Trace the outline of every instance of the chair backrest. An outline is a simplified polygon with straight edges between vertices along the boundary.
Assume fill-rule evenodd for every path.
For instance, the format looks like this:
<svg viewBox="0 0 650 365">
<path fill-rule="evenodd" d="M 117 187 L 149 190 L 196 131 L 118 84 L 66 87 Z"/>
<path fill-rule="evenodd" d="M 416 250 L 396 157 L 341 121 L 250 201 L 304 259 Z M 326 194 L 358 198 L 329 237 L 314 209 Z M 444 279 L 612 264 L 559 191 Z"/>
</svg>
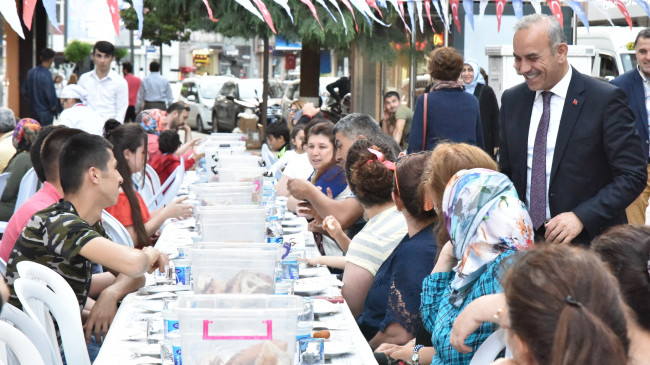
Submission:
<svg viewBox="0 0 650 365">
<path fill-rule="evenodd" d="M 148 202 L 153 196 L 155 191 L 151 180 L 146 173 L 144 179 L 142 177 L 142 173 L 136 173 L 132 175 L 132 178 L 134 186 L 142 198 L 144 202 Z"/>
<path fill-rule="evenodd" d="M 18 210 L 23 203 L 36 193 L 38 189 L 39 180 L 33 168 L 32 168 L 26 172 L 21 181 L 16 201 L 15 208 L 14 212 Z"/>
<path fill-rule="evenodd" d="M 46 365 L 36 346 L 32 343 L 28 337 L 19 330 L 7 323 L 0 321 L 0 342 L 6 343 L 18 360 L 19 364 L 30 365 Z"/>
<path fill-rule="evenodd" d="M 11 172 L 8 172 L 0 174 L 0 193 L 1 195 L 6 186 L 8 180 L 11 175 Z"/>
<path fill-rule="evenodd" d="M 506 336 L 504 328 L 500 328 L 491 334 L 479 347 L 471 359 L 470 365 L 485 365 L 492 364 L 499 354 L 506 348 L 506 358 L 509 352 L 506 346 Z"/>
<path fill-rule="evenodd" d="M 145 164 L 145 170 L 146 174 L 149 178 L 153 187 L 153 192 L 157 191 L 160 187 L 161 186 L 161 182 L 158 173 L 149 164 Z"/>
<path fill-rule="evenodd" d="M 89 365 L 91 364 L 86 347 L 80 313 L 78 305 L 71 307 L 65 297 L 53 291 L 45 283 L 39 282 L 21 277 L 14 282 L 14 289 L 25 310 L 30 316 L 38 321 L 36 313 L 37 309 L 32 305 L 36 302 L 40 302 L 45 305 L 56 320 L 60 332 L 63 350 L 67 364 L 72 365 Z M 43 327 L 44 323 L 39 322 Z M 68 290 L 72 290 L 68 285 Z"/>
<path fill-rule="evenodd" d="M 185 172 L 184 161 L 181 157 L 180 164 L 156 192 L 151 200 L 147 203 L 147 207 L 152 211 L 171 202 L 173 198 L 177 195 L 182 183 Z"/>
<path fill-rule="evenodd" d="M 106 232 L 113 242 L 121 244 L 133 248 L 134 244 L 130 235 L 124 226 L 115 218 L 103 209 L 102 214 L 102 224 Z"/>
<path fill-rule="evenodd" d="M 24 312 L 8 303 L 4 303 L 0 316 L 0 319 L 12 324 L 25 335 L 27 336 L 35 346 L 44 362 L 49 365 L 62 365 L 62 361 L 58 345 L 54 347 L 48 336 L 41 326 Z"/>
</svg>

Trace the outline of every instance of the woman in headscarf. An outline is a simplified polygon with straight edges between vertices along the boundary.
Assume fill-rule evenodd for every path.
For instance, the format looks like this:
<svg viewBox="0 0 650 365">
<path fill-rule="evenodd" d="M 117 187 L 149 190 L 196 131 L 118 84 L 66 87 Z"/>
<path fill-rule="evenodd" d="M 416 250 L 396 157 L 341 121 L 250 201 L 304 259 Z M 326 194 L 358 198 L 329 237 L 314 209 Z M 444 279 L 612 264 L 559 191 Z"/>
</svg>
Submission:
<svg viewBox="0 0 650 365">
<path fill-rule="evenodd" d="M 465 60 L 461 74 L 462 83 L 465 88 L 465 92 L 472 94 L 478 99 L 482 129 L 483 133 L 484 150 L 495 159 L 498 150 L 499 134 L 499 108 L 496 96 L 492 88 L 488 86 L 481 72 L 477 61 L 473 60 Z"/>
<path fill-rule="evenodd" d="M 524 205 L 519 199 L 512 182 L 503 174 L 488 169 L 472 169 L 459 171 L 448 183 L 441 203 L 434 196 L 434 206 L 441 208 L 450 239 L 445 245 L 431 274 L 424 279 L 422 291 L 420 311 L 423 324 L 432 335 L 432 347 L 418 348 L 419 364 L 469 364 L 474 353 L 460 353 L 450 343 L 451 330 L 455 319 L 464 308 L 477 298 L 504 291 L 499 281 L 503 273 L 501 263 L 517 251 L 533 248 L 533 234 L 532 223 Z M 474 352 L 497 327 L 491 323 L 485 323 L 469 335 L 465 342 Z M 400 347 L 400 354 L 383 349 L 390 357 L 408 360 L 414 352 L 403 351 L 404 347 Z M 411 348 L 415 349 L 417 345 L 413 343 Z"/>
<path fill-rule="evenodd" d="M 0 199 L 0 220 L 4 221 L 8 221 L 11 217 L 14 211 L 19 188 L 22 179 L 25 174 L 32 166 L 29 151 L 41 128 L 40 124 L 36 120 L 29 118 L 24 118 L 19 121 L 13 133 L 12 142 L 16 152 L 9 162 L 3 173 L 11 173 L 4 190 Z"/>
</svg>

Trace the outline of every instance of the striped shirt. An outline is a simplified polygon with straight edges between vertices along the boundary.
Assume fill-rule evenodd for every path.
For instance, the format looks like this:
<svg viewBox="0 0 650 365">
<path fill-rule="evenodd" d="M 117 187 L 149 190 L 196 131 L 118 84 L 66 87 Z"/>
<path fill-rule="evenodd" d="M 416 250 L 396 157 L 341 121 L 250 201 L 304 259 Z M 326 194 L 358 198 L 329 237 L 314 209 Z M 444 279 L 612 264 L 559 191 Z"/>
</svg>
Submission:
<svg viewBox="0 0 650 365">
<path fill-rule="evenodd" d="M 354 237 L 350 243 L 346 258 L 346 262 L 354 264 L 367 270 L 374 276 L 377 272 L 379 268 L 392 252 L 402 239 L 408 232 L 405 217 L 394 206 L 378 214 L 369 220 L 361 231 Z"/>
</svg>

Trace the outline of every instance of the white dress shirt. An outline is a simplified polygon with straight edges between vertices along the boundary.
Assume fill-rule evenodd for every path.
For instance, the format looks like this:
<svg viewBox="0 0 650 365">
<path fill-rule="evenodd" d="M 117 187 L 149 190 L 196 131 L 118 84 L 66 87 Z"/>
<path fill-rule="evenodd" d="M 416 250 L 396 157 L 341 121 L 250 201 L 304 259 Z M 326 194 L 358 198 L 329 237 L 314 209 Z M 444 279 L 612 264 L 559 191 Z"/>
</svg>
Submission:
<svg viewBox="0 0 650 365">
<path fill-rule="evenodd" d="M 553 94 L 550 103 L 550 117 L 547 136 L 546 157 L 546 220 L 551 218 L 548 195 L 550 178 L 556 141 L 566 97 L 572 74 L 572 70 L 570 66 L 564 77 L 550 90 Z M 527 154 L 527 172 L 526 205 L 530 210 L 530 191 L 533 153 L 536 134 L 543 111 L 543 102 L 542 91 L 536 91 L 530 122 L 528 137 Z"/>
<path fill-rule="evenodd" d="M 64 125 L 70 128 L 75 128 L 80 129 L 88 133 L 103 136 L 103 127 L 106 120 L 104 119 L 92 109 L 83 104 L 80 103 L 64 110 L 60 115 L 56 124 L 60 125 Z"/>
<path fill-rule="evenodd" d="M 112 70 L 110 70 L 106 77 L 100 80 L 94 69 L 82 75 L 77 83 L 87 91 L 87 106 L 91 108 L 106 121 L 106 120 L 113 118 L 123 123 L 128 105 L 128 85 L 125 79 Z"/>
</svg>

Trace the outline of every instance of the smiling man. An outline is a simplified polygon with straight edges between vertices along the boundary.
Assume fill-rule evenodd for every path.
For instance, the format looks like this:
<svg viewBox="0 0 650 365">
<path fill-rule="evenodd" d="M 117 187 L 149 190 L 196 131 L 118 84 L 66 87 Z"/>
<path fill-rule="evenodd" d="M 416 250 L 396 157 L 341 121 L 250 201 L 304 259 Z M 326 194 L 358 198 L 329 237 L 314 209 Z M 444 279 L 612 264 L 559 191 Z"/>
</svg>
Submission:
<svg viewBox="0 0 650 365">
<path fill-rule="evenodd" d="M 78 84 L 87 91 L 87 105 L 103 118 L 104 121 L 112 118 L 117 120 L 123 122 L 129 102 L 128 85 L 125 79 L 110 68 L 114 58 L 115 50 L 114 46 L 110 42 L 104 41 L 98 41 L 93 48 L 92 59 L 95 66 L 95 69 L 84 74 L 80 77 Z"/>
<path fill-rule="evenodd" d="M 650 27 L 640 31 L 635 40 L 634 46 L 638 64 L 636 69 L 631 70 L 611 81 L 611 83 L 623 89 L 627 95 L 630 107 L 633 111 L 635 116 L 635 127 L 644 144 L 644 151 L 650 152 L 649 143 L 649 123 L 647 103 L 650 101 Z M 627 219 L 630 223 L 634 224 L 645 225 L 646 211 L 650 197 L 650 181 L 649 179 L 644 190 L 631 205 L 626 208 Z M 650 165 L 648 165 L 649 172 L 650 174 Z"/>
<path fill-rule="evenodd" d="M 513 182 L 521 199 L 525 201 L 532 219 L 537 239 L 543 239 L 551 243 L 578 243 L 588 245 L 592 238 L 611 226 L 628 222 L 624 210 L 641 192 L 646 183 L 648 150 L 644 148 L 633 124 L 634 115 L 628 106 L 624 91 L 616 87 L 582 74 L 571 67 L 567 60 L 568 47 L 564 31 L 554 17 L 543 15 L 531 15 L 521 19 L 516 25 L 513 41 L 514 67 L 526 82 L 503 92 L 500 116 L 500 168 Z"/>
</svg>

